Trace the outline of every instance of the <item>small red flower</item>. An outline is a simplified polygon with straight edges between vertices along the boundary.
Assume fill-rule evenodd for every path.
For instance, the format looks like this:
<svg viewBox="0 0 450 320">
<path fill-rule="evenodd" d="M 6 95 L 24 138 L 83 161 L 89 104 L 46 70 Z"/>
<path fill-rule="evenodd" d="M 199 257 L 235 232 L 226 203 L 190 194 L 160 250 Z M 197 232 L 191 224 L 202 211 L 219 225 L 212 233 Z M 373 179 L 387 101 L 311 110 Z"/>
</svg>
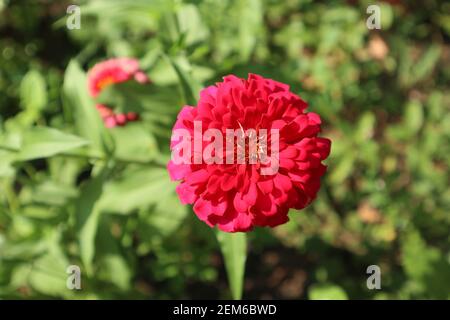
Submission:
<svg viewBox="0 0 450 320">
<path fill-rule="evenodd" d="M 114 114 L 113 110 L 106 106 L 107 105 L 100 104 L 96 104 L 96 108 L 99 112 L 102 118 L 107 118 L 105 117 L 113 116 Z"/>
<path fill-rule="evenodd" d="M 140 83 L 145 83 L 149 82 L 149 78 L 140 70 L 138 61 L 136 59 L 128 58 L 114 58 L 96 64 L 88 73 L 88 86 L 91 97 L 97 97 L 103 89 L 112 84 L 128 81 L 134 78 L 134 79 Z"/>
<path fill-rule="evenodd" d="M 173 130 L 183 129 L 190 134 L 189 147 L 195 148 L 193 139 L 195 128 L 194 122 L 202 121 L 202 135 L 207 129 L 216 128 L 225 135 L 227 129 L 241 130 L 256 129 L 277 130 L 279 134 L 279 151 L 278 155 L 279 167 L 276 173 L 271 175 L 261 175 L 261 169 L 266 165 L 260 162 L 252 163 L 245 157 L 245 163 L 221 164 L 194 163 L 195 151 L 191 156 L 190 163 L 178 163 L 172 160 L 168 163 L 168 170 L 172 179 L 180 182 L 176 189 L 182 204 L 192 204 L 197 217 L 212 227 L 216 225 L 224 232 L 250 231 L 254 226 L 265 226 L 274 227 L 288 221 L 288 212 L 290 208 L 301 209 L 308 205 L 315 198 L 320 186 L 320 179 L 327 167 L 321 162 L 329 156 L 331 141 L 317 136 L 321 128 L 321 119 L 317 114 L 304 112 L 308 105 L 299 97 L 291 92 L 288 85 L 250 73 L 247 80 L 232 75 L 224 77 L 224 81 L 202 90 L 197 107 L 186 106 L 180 111 Z M 173 135 L 171 146 L 172 152 L 180 149 L 182 142 Z M 212 142 L 202 141 L 203 150 Z M 273 133 L 267 140 L 275 139 Z M 268 146 L 269 157 L 272 152 Z M 225 151 L 221 157 L 227 156 Z"/>
<path fill-rule="evenodd" d="M 116 123 L 121 126 L 125 125 L 126 121 L 127 123 L 127 118 L 125 114 L 116 114 L 115 117 Z"/>
<path fill-rule="evenodd" d="M 125 82 L 133 79 L 142 84 L 150 82 L 148 76 L 139 68 L 139 64 L 136 59 L 128 58 L 114 58 L 96 64 L 88 73 L 88 87 L 90 95 L 94 98 L 98 96 L 103 89 L 110 85 L 117 83 Z M 106 127 L 111 128 L 120 125 L 124 125 L 128 122 L 137 120 L 138 116 L 136 113 L 120 114 L 115 114 L 113 110 L 107 106 L 101 104 L 97 104 L 96 107 L 102 117 Z"/>
</svg>

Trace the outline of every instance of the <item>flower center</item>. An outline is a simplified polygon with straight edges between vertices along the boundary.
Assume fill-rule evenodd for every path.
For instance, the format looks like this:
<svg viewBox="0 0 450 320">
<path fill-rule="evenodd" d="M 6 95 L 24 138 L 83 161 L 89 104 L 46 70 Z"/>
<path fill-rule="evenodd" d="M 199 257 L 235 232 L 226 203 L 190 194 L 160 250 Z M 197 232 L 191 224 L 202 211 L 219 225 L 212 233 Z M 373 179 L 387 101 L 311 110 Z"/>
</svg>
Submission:
<svg viewBox="0 0 450 320">
<path fill-rule="evenodd" d="M 264 129 L 264 132 L 258 131 L 255 129 L 245 131 L 242 125 L 238 122 L 240 129 L 240 134 L 237 138 L 236 146 L 234 149 L 234 156 L 238 161 L 238 163 L 253 164 L 257 164 L 262 162 L 267 155 L 267 134 Z"/>
<path fill-rule="evenodd" d="M 114 79 L 111 75 L 100 80 L 97 84 L 97 86 L 99 90 L 103 90 L 106 87 L 114 83 Z"/>
</svg>

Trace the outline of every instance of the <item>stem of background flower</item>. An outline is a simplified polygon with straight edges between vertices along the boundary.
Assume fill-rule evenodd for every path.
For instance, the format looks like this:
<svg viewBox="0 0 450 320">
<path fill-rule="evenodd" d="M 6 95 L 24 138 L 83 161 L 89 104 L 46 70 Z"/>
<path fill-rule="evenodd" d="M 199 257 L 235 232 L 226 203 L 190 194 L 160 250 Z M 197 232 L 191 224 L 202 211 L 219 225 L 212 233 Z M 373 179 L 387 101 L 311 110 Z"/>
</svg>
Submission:
<svg viewBox="0 0 450 320">
<path fill-rule="evenodd" d="M 89 58 L 93 56 L 96 51 L 97 51 L 101 44 L 99 40 L 92 42 L 88 45 L 77 55 L 75 59 L 82 65 L 85 64 L 88 59 Z"/>
<path fill-rule="evenodd" d="M 247 252 L 247 244 L 246 233 L 238 232 L 240 233 L 229 233 L 216 230 L 216 236 L 220 246 L 224 260 L 230 289 L 233 300 L 240 300 L 242 297 L 245 271 L 245 267 Z"/>
</svg>

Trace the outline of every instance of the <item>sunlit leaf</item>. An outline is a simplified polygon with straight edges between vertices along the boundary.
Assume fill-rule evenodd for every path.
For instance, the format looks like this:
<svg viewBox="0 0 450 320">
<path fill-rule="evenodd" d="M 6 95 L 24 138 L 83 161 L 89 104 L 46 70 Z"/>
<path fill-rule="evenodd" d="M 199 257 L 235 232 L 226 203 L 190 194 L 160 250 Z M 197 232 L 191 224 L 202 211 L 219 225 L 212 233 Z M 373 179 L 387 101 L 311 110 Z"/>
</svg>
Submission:
<svg viewBox="0 0 450 320">
<path fill-rule="evenodd" d="M 109 171 L 108 167 L 104 167 L 97 175 L 90 180 L 82 187 L 80 195 L 76 200 L 76 213 L 75 211 L 77 236 L 79 241 L 80 253 L 81 258 L 88 274 L 92 274 L 93 270 L 93 261 L 95 253 L 95 241 L 99 220 L 100 213 L 98 201 L 102 194 L 103 190 L 103 186 L 107 178 Z"/>
<path fill-rule="evenodd" d="M 43 158 L 52 156 L 66 151 L 84 146 L 88 144 L 88 141 L 77 136 L 65 133 L 56 129 L 44 127 L 34 127 L 24 131 L 22 139 L 22 144 L 16 159 L 22 161 L 39 158 Z"/>
<path fill-rule="evenodd" d="M 30 70 L 24 77 L 21 82 L 20 91 L 21 103 L 24 109 L 36 109 L 38 110 L 44 107 L 47 102 L 47 93 L 45 80 L 39 72 L 35 70 Z"/>
<path fill-rule="evenodd" d="M 340 287 L 336 285 L 330 284 L 319 284 L 321 285 L 316 285 L 312 286 L 309 290 L 309 298 L 312 300 L 347 300 L 348 298 L 346 292 Z"/>
<path fill-rule="evenodd" d="M 159 201 L 164 195 L 173 190 L 173 185 L 170 181 L 166 170 L 161 168 L 144 168 L 128 171 L 124 177 L 108 183 L 105 187 L 104 193 L 101 198 L 100 205 L 101 209 L 107 212 L 126 214 L 143 207 L 146 207 Z"/>
</svg>

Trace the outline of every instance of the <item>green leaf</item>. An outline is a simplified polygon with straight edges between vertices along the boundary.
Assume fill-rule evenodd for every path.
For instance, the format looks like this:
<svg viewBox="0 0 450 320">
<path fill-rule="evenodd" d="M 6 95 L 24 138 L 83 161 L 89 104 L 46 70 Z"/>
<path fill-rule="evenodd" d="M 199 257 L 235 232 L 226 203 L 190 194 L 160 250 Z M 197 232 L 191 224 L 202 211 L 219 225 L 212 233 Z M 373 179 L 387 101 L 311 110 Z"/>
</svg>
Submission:
<svg viewBox="0 0 450 320">
<path fill-rule="evenodd" d="M 102 279 L 106 282 L 110 282 L 114 284 L 119 288 L 124 291 L 129 290 L 131 285 L 131 280 L 133 275 L 127 263 L 126 259 L 122 256 L 118 254 L 107 254 L 102 258 L 101 265 L 101 275 L 106 274 Z"/>
<path fill-rule="evenodd" d="M 102 216 L 101 224 L 99 225 L 98 234 L 98 258 L 97 258 L 99 267 L 95 274 L 96 280 L 98 280 L 112 283 L 122 290 L 130 290 L 131 280 L 133 275 L 130 266 L 130 260 L 125 258 L 130 257 L 124 254 L 119 238 L 114 237 L 111 232 L 111 219 L 107 216 Z"/>
<path fill-rule="evenodd" d="M 115 142 L 116 149 L 115 150 L 115 156 L 121 160 L 138 161 L 151 161 L 158 153 L 158 147 L 156 141 L 151 133 L 144 129 L 143 125 L 131 123 L 123 127 L 119 127 L 111 129 L 111 133 Z"/>
<path fill-rule="evenodd" d="M 7 177 L 13 177 L 15 173 L 15 168 L 14 170 L 13 163 L 15 158 L 15 154 L 16 153 L 7 151 L 1 150 L 0 151 L 0 160 L 1 158 L 0 165 L 0 177 L 6 178 Z"/>
<path fill-rule="evenodd" d="M 99 208 L 98 201 L 102 194 L 103 190 L 103 186 L 109 173 L 109 168 L 105 167 L 96 176 L 86 183 L 82 188 L 80 196 L 76 200 L 76 209 L 75 213 L 76 221 L 76 227 L 80 248 L 81 259 L 89 276 L 93 271 L 93 261 L 95 253 L 95 239 L 97 232 L 100 212 Z"/>
<path fill-rule="evenodd" d="M 336 285 L 330 284 L 321 284 L 319 285 L 312 285 L 310 289 L 309 290 L 309 299 L 312 300 L 346 300 L 349 298 L 348 297 L 345 291 L 340 287 Z"/>
<path fill-rule="evenodd" d="M 197 102 L 197 98 L 201 89 L 201 84 L 196 81 L 193 77 L 191 67 L 189 63 L 185 57 L 178 57 L 176 58 L 165 56 L 169 61 L 176 73 L 177 73 L 182 90 L 184 98 L 186 104 L 194 106 Z"/>
<path fill-rule="evenodd" d="M 48 235 L 48 237 L 45 242 L 47 251 L 34 261 L 32 259 L 31 267 L 27 278 L 30 286 L 35 290 L 50 296 L 61 297 L 69 297 L 73 296 L 73 292 L 67 289 L 66 282 L 67 278 L 66 269 L 70 264 L 60 245 L 62 239 L 59 231 L 54 231 Z"/>
<path fill-rule="evenodd" d="M 223 255 L 232 297 L 236 300 L 241 299 L 243 291 L 243 285 L 245 269 L 246 255 L 247 245 L 245 233 L 227 233 L 218 230 L 216 234 Z"/>
<path fill-rule="evenodd" d="M 114 147 L 112 139 L 101 120 L 100 116 L 95 107 L 95 103 L 90 97 L 88 93 L 87 81 L 85 73 L 75 60 L 70 62 L 65 74 L 63 89 L 63 100 L 66 108 L 73 114 L 78 134 L 86 139 L 91 143 L 90 148 L 96 152 L 111 153 Z"/>
<path fill-rule="evenodd" d="M 354 169 L 355 160 L 356 160 L 353 154 L 348 153 L 344 155 L 334 167 L 332 173 L 331 171 L 330 176 L 329 178 L 332 183 L 336 185 L 341 183 L 350 176 Z"/>
<path fill-rule="evenodd" d="M 178 22 L 179 32 L 185 35 L 185 44 L 190 45 L 204 41 L 205 41 L 209 34 L 208 29 L 203 23 L 198 9 L 195 5 L 191 4 L 186 4 L 180 8 L 180 9 L 177 13 L 177 18 Z"/>
<path fill-rule="evenodd" d="M 448 284 L 450 280 L 450 264 L 447 257 L 443 255 L 438 248 L 428 245 L 416 229 L 410 228 L 401 239 L 401 249 L 402 254 L 401 259 L 402 265 L 405 272 L 413 282 L 415 286 L 422 294 L 425 293 L 432 299 L 448 299 Z"/>
<path fill-rule="evenodd" d="M 367 140 L 371 139 L 374 133 L 374 129 L 376 122 L 376 120 L 374 114 L 369 112 L 365 112 L 361 117 L 358 122 L 354 135 L 355 141 L 359 142 L 357 143 L 362 143 L 367 142 Z"/>
<path fill-rule="evenodd" d="M 423 114 L 423 108 L 422 104 L 418 101 L 416 100 L 412 100 L 414 101 L 410 101 L 406 107 L 405 118 L 405 124 L 410 135 L 412 135 L 418 132 L 422 126 L 424 117 Z"/>
<path fill-rule="evenodd" d="M 55 182 L 51 180 L 47 180 L 42 183 L 34 186 L 33 186 L 32 190 L 31 199 L 34 203 L 46 204 L 50 205 L 59 206 L 65 205 L 68 200 L 73 198 L 78 195 L 78 191 L 75 187 Z"/>
<path fill-rule="evenodd" d="M 34 262 L 28 277 L 29 284 L 36 290 L 47 295 L 59 297 L 66 295 L 71 291 L 66 288 L 67 275 L 65 271 L 69 264 L 62 251 L 58 250 L 57 252 L 50 252 L 44 255 Z"/>
<path fill-rule="evenodd" d="M 151 0 L 153 1 L 143 0 L 126 1 L 120 0 L 99 0 L 87 2 L 81 9 L 84 15 L 94 15 L 101 18 L 106 22 L 108 22 L 108 26 L 115 30 L 118 29 L 133 28 L 131 29 L 140 28 L 147 31 L 156 30 L 158 19 L 162 12 L 166 11 L 172 7 L 172 1 L 158 0 Z M 107 33 L 112 31 L 107 28 L 104 32 L 111 36 L 111 35 Z M 92 36 L 92 32 L 87 32 L 85 36 Z M 102 31 L 100 27 L 100 32 Z"/>
<path fill-rule="evenodd" d="M 380 14 L 381 20 L 381 27 L 384 31 L 390 28 L 394 19 L 394 12 L 393 8 L 390 4 L 386 3 L 383 3 L 379 4 L 381 10 Z"/>
<path fill-rule="evenodd" d="M 35 70 L 30 70 L 24 77 L 21 82 L 20 87 L 20 102 L 22 107 L 25 111 L 20 114 L 20 120 L 23 124 L 27 125 L 31 123 L 36 120 L 40 113 L 47 103 L 47 92 L 46 83 L 44 78 L 39 72 Z"/>
<path fill-rule="evenodd" d="M 428 49 L 423 55 L 421 59 L 414 65 L 413 70 L 413 78 L 415 82 L 417 82 L 423 79 L 432 72 L 436 65 L 441 54 L 441 47 L 437 45 L 431 45 Z"/>
<path fill-rule="evenodd" d="M 164 195 L 173 190 L 173 184 L 169 178 L 166 170 L 162 168 L 139 168 L 141 169 L 125 171 L 123 178 L 110 182 L 105 187 L 105 191 L 100 201 L 100 206 L 102 211 L 126 214 L 130 213 L 134 210 L 148 206 L 161 200 Z"/>
<path fill-rule="evenodd" d="M 1 258 L 5 260 L 9 260 L 18 259 L 29 260 L 33 259 L 33 257 L 44 254 L 46 252 L 48 244 L 45 239 L 35 239 L 19 242 L 7 241 L 3 243 L 0 242 Z"/>
<path fill-rule="evenodd" d="M 87 145 L 88 141 L 76 136 L 62 132 L 56 129 L 45 127 L 33 127 L 23 133 L 22 142 L 21 147 L 16 159 L 22 161 L 40 158 L 50 157 L 57 154 Z"/>
<path fill-rule="evenodd" d="M 35 221 L 38 219 L 44 220 L 47 219 L 53 219 L 58 217 L 61 213 L 61 211 L 54 208 L 49 208 L 48 206 L 42 205 L 37 205 L 31 204 L 33 205 L 26 205 L 21 208 L 20 213 L 22 215 L 27 218 L 35 219 Z"/>
<path fill-rule="evenodd" d="M 239 1 L 239 7 L 238 11 L 239 17 L 239 23 L 238 36 L 239 42 L 239 53 L 242 61 L 248 60 L 257 42 L 258 38 L 261 33 L 263 18 L 263 11 L 262 5 L 260 0 L 247 0 L 243 1 Z"/>
<path fill-rule="evenodd" d="M 140 213 L 140 220 L 143 224 L 141 230 L 154 236 L 159 237 L 166 237 L 173 233 L 181 224 L 187 216 L 188 210 L 188 206 L 182 205 L 173 187 L 168 194 L 162 196 L 161 198 L 151 210 L 142 210 Z"/>
</svg>

